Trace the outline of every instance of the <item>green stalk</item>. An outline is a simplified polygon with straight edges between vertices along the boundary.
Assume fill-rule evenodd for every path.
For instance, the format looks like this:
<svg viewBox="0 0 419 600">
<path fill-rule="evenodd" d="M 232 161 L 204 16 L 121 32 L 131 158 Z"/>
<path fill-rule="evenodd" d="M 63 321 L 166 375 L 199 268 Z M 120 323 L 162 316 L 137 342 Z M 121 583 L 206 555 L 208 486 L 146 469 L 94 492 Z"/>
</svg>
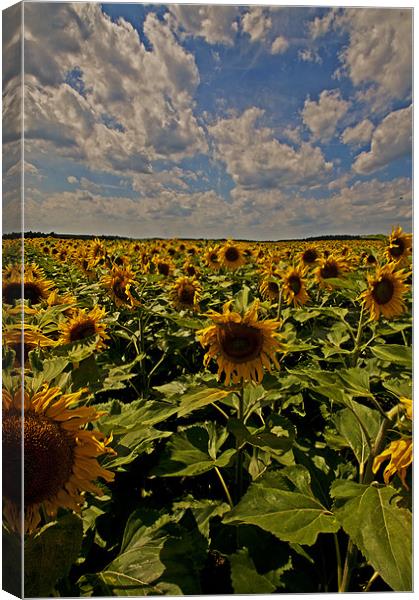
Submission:
<svg viewBox="0 0 419 600">
<path fill-rule="evenodd" d="M 341 586 L 342 580 L 342 562 L 339 544 L 337 533 L 333 534 L 335 546 L 337 565 L 337 577 L 338 589 L 339 591 Z"/>
<path fill-rule="evenodd" d="M 226 496 L 228 502 L 231 508 L 235 505 L 234 504 L 231 496 L 227 486 L 223 477 L 218 467 L 216 465 L 215 467 L 215 471 L 220 481 Z"/>
<path fill-rule="evenodd" d="M 362 304 L 361 306 L 359 320 L 358 325 L 357 332 L 352 353 L 352 366 L 356 366 L 357 361 L 360 351 L 360 343 L 363 331 L 363 318 L 364 308 Z"/>
<path fill-rule="evenodd" d="M 238 503 L 242 495 L 243 487 L 243 449 L 238 439 L 236 439 L 236 451 L 237 455 L 236 462 L 235 485 L 235 489 L 236 503 Z M 243 423 L 244 411 L 244 382 L 242 378 L 238 397 L 239 403 L 237 416 L 239 421 Z"/>
</svg>

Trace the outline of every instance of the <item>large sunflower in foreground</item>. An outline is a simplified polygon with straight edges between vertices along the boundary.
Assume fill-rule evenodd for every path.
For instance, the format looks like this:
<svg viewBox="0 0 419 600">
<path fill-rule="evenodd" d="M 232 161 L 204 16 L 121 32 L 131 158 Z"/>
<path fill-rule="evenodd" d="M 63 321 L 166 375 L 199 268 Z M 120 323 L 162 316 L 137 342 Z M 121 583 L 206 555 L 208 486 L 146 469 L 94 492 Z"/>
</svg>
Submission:
<svg viewBox="0 0 419 600">
<path fill-rule="evenodd" d="M 23 285 L 23 295 L 25 300 L 29 300 L 32 305 L 37 304 L 47 299 L 53 286 L 51 282 L 38 275 L 32 268 L 26 269 L 22 275 L 20 268 L 14 266 L 7 269 L 3 274 L 3 287 L 2 291 L 3 297 L 3 303 L 11 305 L 22 299 L 22 283 Z"/>
<path fill-rule="evenodd" d="M 278 369 L 279 365 L 275 355 L 280 349 L 279 334 L 275 332 L 281 323 L 274 320 L 258 321 L 258 300 L 242 315 L 231 310 L 231 301 L 224 305 L 222 314 L 211 310 L 207 315 L 212 319 L 213 324 L 197 332 L 201 345 L 208 348 L 204 358 L 204 365 L 207 366 L 212 358 L 216 358 L 218 365 L 218 378 L 225 372 L 225 384 L 238 383 L 241 379 L 259 382 L 263 379 L 264 367 L 269 371 L 272 363 Z"/>
<path fill-rule="evenodd" d="M 106 325 L 101 321 L 105 315 L 105 310 L 96 305 L 89 313 L 86 309 L 78 309 L 73 313 L 71 318 L 60 326 L 61 334 L 59 342 L 63 344 L 69 344 L 81 341 L 94 336 L 98 336 L 96 347 L 98 349 L 104 348 L 106 344 L 103 341 L 109 337 L 106 333 Z"/>
<path fill-rule="evenodd" d="M 306 289 L 306 284 L 304 278 L 306 274 L 306 270 L 298 267 L 290 267 L 287 272 L 283 276 L 283 296 L 288 305 L 292 304 L 296 307 L 305 304 L 309 299 Z"/>
<path fill-rule="evenodd" d="M 238 268 L 246 263 L 245 255 L 239 245 L 231 241 L 228 241 L 220 248 L 218 256 L 220 262 L 222 266 L 228 269 L 233 270 Z"/>
<path fill-rule="evenodd" d="M 92 482 L 99 477 L 110 483 L 115 475 L 98 464 L 97 457 L 106 453 L 115 453 L 107 444 L 111 441 L 99 431 L 85 429 L 87 424 L 98 419 L 102 415 L 93 407 L 71 407 L 79 402 L 82 392 L 63 395 L 60 388 L 45 385 L 40 391 L 31 395 L 19 389 L 13 396 L 3 389 L 3 478 L 4 516 L 10 528 L 20 532 L 22 516 L 20 508 L 21 486 L 15 467 L 20 464 L 21 454 L 22 428 L 24 433 L 23 453 L 24 457 L 24 532 L 31 532 L 40 524 L 42 510 L 50 517 L 54 517 L 60 507 L 79 511 L 84 501 L 82 493 L 86 491 L 101 495 L 101 490 Z"/>
<path fill-rule="evenodd" d="M 199 282 L 195 278 L 183 277 L 179 277 L 171 289 L 171 296 L 174 306 L 179 309 L 199 310 L 199 301 L 201 296 L 202 288 Z"/>
<path fill-rule="evenodd" d="M 389 261 L 399 262 L 400 261 L 405 263 L 412 251 L 412 235 L 404 233 L 400 226 L 395 229 L 393 228 L 392 232 L 389 238 L 388 246 L 386 248 L 386 254 Z"/>
<path fill-rule="evenodd" d="M 368 289 L 362 293 L 360 297 L 364 305 L 370 312 L 371 319 L 378 320 L 381 315 L 386 318 L 392 318 L 401 315 L 406 309 L 405 302 L 403 297 L 408 290 L 408 286 L 403 281 L 409 274 L 399 270 L 395 270 L 396 263 L 390 263 L 383 267 L 379 267 L 374 275 L 368 275 Z"/>
</svg>

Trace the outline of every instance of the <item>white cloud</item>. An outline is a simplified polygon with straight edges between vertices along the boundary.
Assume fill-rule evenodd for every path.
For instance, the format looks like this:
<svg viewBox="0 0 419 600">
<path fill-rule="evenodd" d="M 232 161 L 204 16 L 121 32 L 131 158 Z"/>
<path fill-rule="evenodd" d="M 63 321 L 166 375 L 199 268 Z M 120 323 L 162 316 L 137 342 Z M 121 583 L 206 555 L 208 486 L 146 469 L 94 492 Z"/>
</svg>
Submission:
<svg viewBox="0 0 419 600">
<path fill-rule="evenodd" d="M 179 32 L 182 36 L 190 36 L 201 37 L 209 44 L 220 44 L 232 46 L 238 29 L 236 20 L 239 15 L 238 7 L 232 6 L 219 6 L 168 5 L 169 12 L 166 18 L 171 27 Z"/>
<path fill-rule="evenodd" d="M 37 3 L 26 6 L 27 55 L 27 95 L 25 102 L 28 152 L 51 152 L 83 162 L 91 168 L 123 173 L 147 172 L 150 168 L 150 162 L 159 159 L 179 160 L 207 150 L 204 132 L 194 116 L 194 95 L 200 80 L 194 57 L 179 44 L 167 23 L 160 21 L 154 13 L 148 13 L 144 23 L 144 31 L 153 49 L 147 50 L 133 27 L 122 19 L 115 23 L 101 11 L 100 5 L 91 3 L 45 5 Z M 79 92 L 63 81 L 67 74 L 77 68 Z"/>
<path fill-rule="evenodd" d="M 322 17 L 316 17 L 313 21 L 309 22 L 309 30 L 312 38 L 315 39 L 324 35 L 328 32 L 332 25 L 334 20 L 337 13 L 337 8 L 332 8 Z"/>
<path fill-rule="evenodd" d="M 356 157 L 353 166 L 353 170 L 358 173 L 367 174 L 371 173 L 384 167 L 389 163 L 410 153 L 412 148 L 412 106 L 395 111 L 386 116 L 383 120 L 377 127 L 372 135 L 371 146 L 369 152 L 363 152 Z"/>
<path fill-rule="evenodd" d="M 374 128 L 374 126 L 369 119 L 365 119 L 360 122 L 354 126 L 346 128 L 341 135 L 341 139 L 344 144 L 352 145 L 356 146 L 358 145 L 362 145 L 369 142 L 371 139 Z"/>
<path fill-rule="evenodd" d="M 252 7 L 246 12 L 242 18 L 241 23 L 243 31 L 249 35 L 252 42 L 263 41 L 266 39 L 268 33 L 272 26 L 272 19 L 267 14 L 265 9 L 258 7 Z"/>
<path fill-rule="evenodd" d="M 279 189 L 284 186 L 297 185 L 312 185 L 322 180 L 332 170 L 332 163 L 326 161 L 320 149 L 304 142 L 297 150 L 287 144 L 281 143 L 275 138 L 273 130 L 257 124 L 264 117 L 264 111 L 256 107 L 245 110 L 241 115 L 219 120 L 208 128 L 216 147 L 216 157 L 225 163 L 228 172 L 238 187 L 249 190 L 256 190 Z"/>
<path fill-rule="evenodd" d="M 317 64 L 322 64 L 322 59 L 319 54 L 315 50 L 306 48 L 307 49 L 302 49 L 298 51 L 298 57 L 301 61 L 306 62 L 313 62 Z"/>
<path fill-rule="evenodd" d="M 350 103 L 342 98 L 339 90 L 323 90 L 320 95 L 318 101 L 306 99 L 302 113 L 303 122 L 311 131 L 315 139 L 326 141 L 332 138 L 339 122 L 349 109 Z"/>
<path fill-rule="evenodd" d="M 72 185 L 74 185 L 78 183 L 78 181 L 79 181 L 77 177 L 73 176 L 68 176 L 66 181 Z"/>
<path fill-rule="evenodd" d="M 271 53 L 274 54 L 281 54 L 285 52 L 288 48 L 289 46 L 289 42 L 282 36 L 277 36 L 272 43 L 271 48 Z"/>
</svg>

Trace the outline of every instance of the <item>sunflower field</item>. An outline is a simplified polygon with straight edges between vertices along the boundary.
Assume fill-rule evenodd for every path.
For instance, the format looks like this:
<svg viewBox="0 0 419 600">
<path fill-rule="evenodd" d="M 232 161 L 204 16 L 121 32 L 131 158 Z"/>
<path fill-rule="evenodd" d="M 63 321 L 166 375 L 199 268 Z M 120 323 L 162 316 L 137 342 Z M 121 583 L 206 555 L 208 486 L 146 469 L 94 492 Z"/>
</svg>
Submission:
<svg viewBox="0 0 419 600">
<path fill-rule="evenodd" d="M 23 266 L 20 240 L 3 240 L 3 578 L 6 589 L 19 593 L 19 552 L 23 538 L 25 596 L 117 596 L 388 591 L 412 590 L 412 391 L 411 236 L 396 227 L 387 238 L 282 242 L 92 239 L 41 237 L 25 238 Z M 24 446 L 24 488 L 19 483 L 22 441 Z"/>
</svg>

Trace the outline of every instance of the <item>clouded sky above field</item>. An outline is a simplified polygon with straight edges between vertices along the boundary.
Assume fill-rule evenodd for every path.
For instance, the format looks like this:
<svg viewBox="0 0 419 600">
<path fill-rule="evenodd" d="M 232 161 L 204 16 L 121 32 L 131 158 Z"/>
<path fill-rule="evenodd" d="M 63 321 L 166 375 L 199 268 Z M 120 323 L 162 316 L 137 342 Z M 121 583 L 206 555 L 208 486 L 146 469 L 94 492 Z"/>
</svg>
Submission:
<svg viewBox="0 0 419 600">
<path fill-rule="evenodd" d="M 344 9 L 217 6 L 30 3 L 25 5 L 26 44 L 25 145 L 26 230 L 125 235 L 133 237 L 221 237 L 276 239 L 324 234 L 387 232 L 394 223 L 411 230 L 411 72 L 411 11 L 398 9 Z"/>
</svg>

